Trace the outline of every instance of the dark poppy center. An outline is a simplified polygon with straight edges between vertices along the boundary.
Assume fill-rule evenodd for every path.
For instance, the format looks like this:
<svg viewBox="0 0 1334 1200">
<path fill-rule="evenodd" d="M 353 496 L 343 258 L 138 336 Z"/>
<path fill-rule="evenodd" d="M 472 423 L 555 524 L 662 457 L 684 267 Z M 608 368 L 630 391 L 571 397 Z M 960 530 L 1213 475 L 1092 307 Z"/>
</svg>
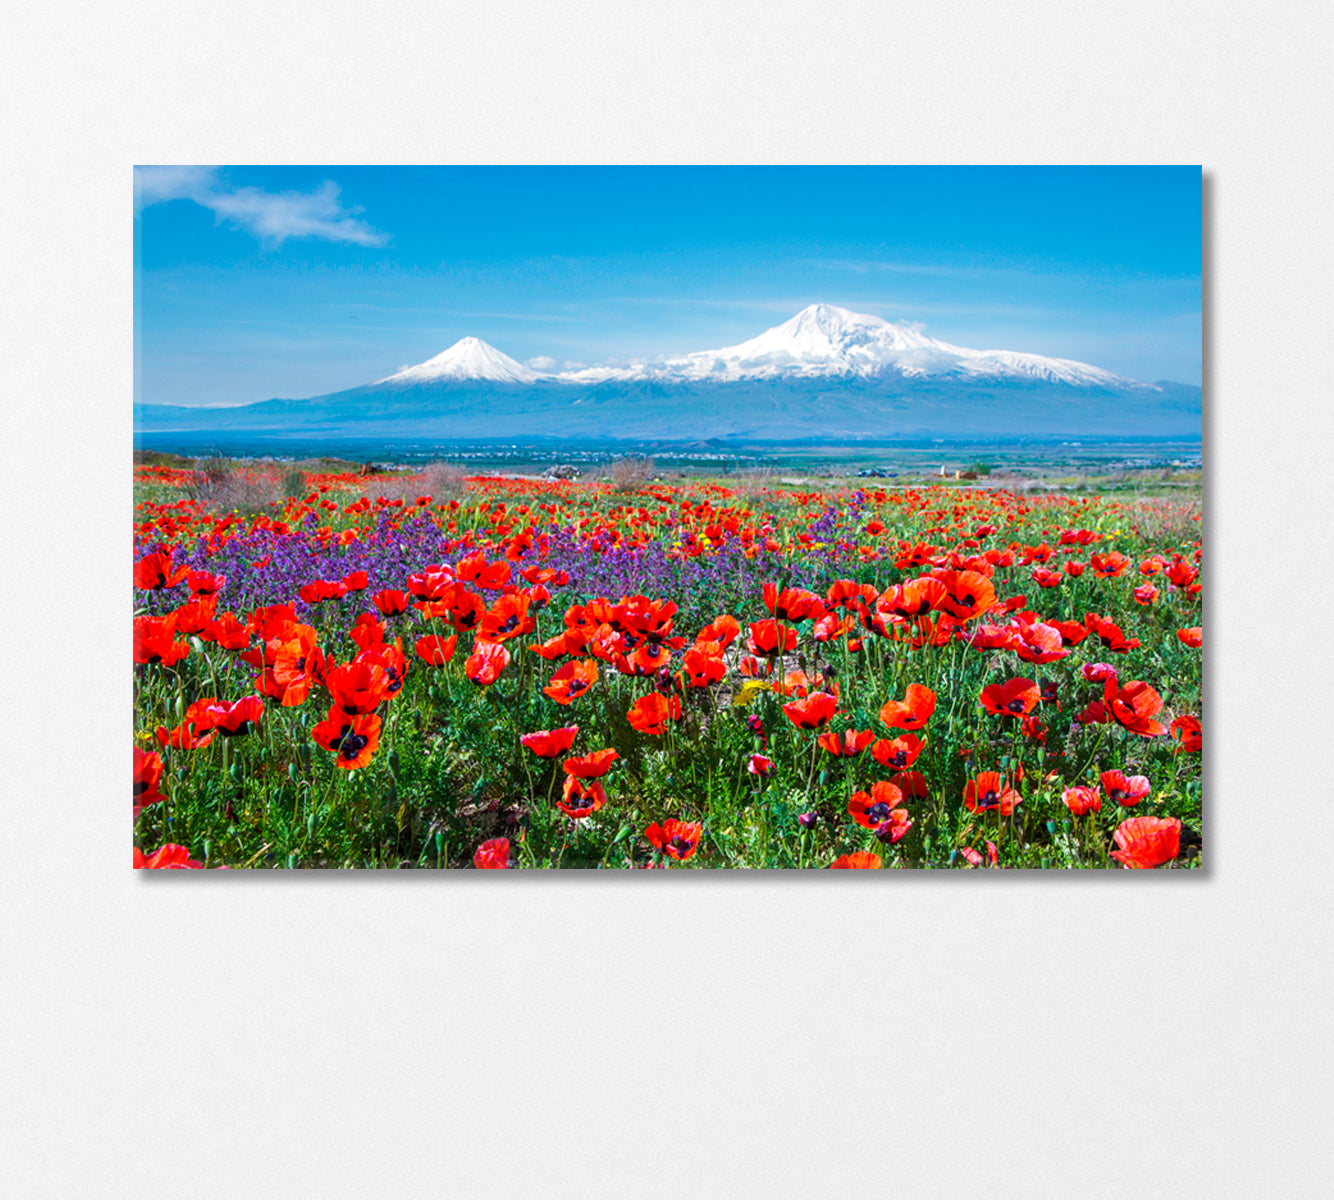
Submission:
<svg viewBox="0 0 1334 1200">
<path fill-rule="evenodd" d="M 907 755 L 905 750 L 898 750 L 889 758 L 889 764 L 898 769 L 901 769 L 907 766 Z"/>
<path fill-rule="evenodd" d="M 1024 711 L 1025 705 L 1023 699 L 1013 699 L 1006 707 L 1011 713 L 1020 714 Z"/>
<path fill-rule="evenodd" d="M 996 807 L 999 802 L 999 794 L 997 790 L 992 789 L 984 793 L 980 802 L 979 807 L 986 808 Z"/>
<path fill-rule="evenodd" d="M 667 844 L 668 848 L 674 850 L 679 854 L 683 854 L 687 853 L 693 849 L 694 843 L 688 839 L 680 835 L 676 835 L 671 838 Z"/>
<path fill-rule="evenodd" d="M 569 695 L 576 696 L 582 693 L 589 686 L 584 680 L 572 680 L 569 684 Z"/>
<path fill-rule="evenodd" d="M 354 733 L 348 733 L 343 737 L 340 748 L 340 757 L 349 761 L 354 760 L 366 746 L 369 740 L 366 736 Z"/>
<path fill-rule="evenodd" d="M 880 801 L 875 803 L 868 809 L 866 814 L 869 820 L 878 825 L 890 820 L 891 809 L 887 803 Z"/>
<path fill-rule="evenodd" d="M 513 631 L 518 626 L 519 622 L 518 616 L 512 614 L 504 624 L 500 627 L 499 632 L 506 633 Z"/>
</svg>

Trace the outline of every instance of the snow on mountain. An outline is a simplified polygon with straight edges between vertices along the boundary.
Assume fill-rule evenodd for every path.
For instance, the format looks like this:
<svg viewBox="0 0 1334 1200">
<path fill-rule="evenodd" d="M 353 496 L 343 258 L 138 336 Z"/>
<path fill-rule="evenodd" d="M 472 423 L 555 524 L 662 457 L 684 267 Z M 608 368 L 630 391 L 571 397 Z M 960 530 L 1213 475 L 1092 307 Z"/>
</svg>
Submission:
<svg viewBox="0 0 1334 1200">
<path fill-rule="evenodd" d="M 931 338 L 913 326 L 827 304 L 813 304 L 786 321 L 738 345 L 628 366 L 595 366 L 553 374 L 536 372 L 476 337 L 465 337 L 437 356 L 377 382 L 398 385 L 447 381 L 484 381 L 528 385 L 545 379 L 580 386 L 619 381 L 692 382 L 725 382 L 773 379 L 870 378 L 886 376 L 979 382 L 1030 381 L 1116 389 L 1156 389 L 1084 363 L 1010 351 L 969 349 Z"/>
<path fill-rule="evenodd" d="M 534 383 L 543 377 L 484 341 L 475 337 L 468 336 L 461 339 L 442 353 L 422 363 L 408 367 L 378 382 L 382 384 L 405 384 L 457 380 L 483 380 L 508 383 Z"/>
<path fill-rule="evenodd" d="M 968 349 L 930 338 L 913 327 L 828 304 L 814 304 L 754 338 L 734 346 L 693 353 L 638 367 L 596 367 L 560 374 L 562 380 L 582 384 L 631 379 L 734 381 L 798 377 L 870 377 L 889 373 L 918 378 L 938 377 L 1042 380 L 1084 386 L 1147 387 L 1088 364 L 1017 352 Z"/>
</svg>

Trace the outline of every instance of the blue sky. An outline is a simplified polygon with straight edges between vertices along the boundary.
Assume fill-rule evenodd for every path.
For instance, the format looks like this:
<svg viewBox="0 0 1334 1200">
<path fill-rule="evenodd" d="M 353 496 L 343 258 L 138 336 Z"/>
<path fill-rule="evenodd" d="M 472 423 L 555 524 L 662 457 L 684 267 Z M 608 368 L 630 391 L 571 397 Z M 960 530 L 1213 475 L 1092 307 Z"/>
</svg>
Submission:
<svg viewBox="0 0 1334 1200">
<path fill-rule="evenodd" d="M 1199 167 L 991 168 L 831 167 L 329 167 L 142 167 L 135 170 L 136 401 L 175 404 L 230 404 L 321 394 L 363 384 L 435 355 L 466 334 L 481 337 L 513 357 L 545 366 L 641 359 L 735 344 L 819 301 L 919 324 L 934 337 L 965 346 L 1025 351 L 1086 361 L 1134 378 L 1201 383 L 1201 196 Z"/>
</svg>

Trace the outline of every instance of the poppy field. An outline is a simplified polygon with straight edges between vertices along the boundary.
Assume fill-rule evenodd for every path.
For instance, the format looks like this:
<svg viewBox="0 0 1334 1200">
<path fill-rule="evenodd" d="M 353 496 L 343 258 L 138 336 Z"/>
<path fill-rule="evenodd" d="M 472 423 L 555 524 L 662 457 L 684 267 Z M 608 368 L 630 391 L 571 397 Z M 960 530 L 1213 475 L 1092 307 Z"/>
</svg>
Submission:
<svg viewBox="0 0 1334 1200">
<path fill-rule="evenodd" d="M 1186 869 L 1201 864 L 1202 516 L 1197 502 L 933 486 L 744 487 L 720 479 L 634 485 L 476 477 L 433 497 L 424 478 L 393 498 L 364 474 L 305 474 L 294 494 L 248 511 L 208 503 L 192 470 L 138 465 L 134 537 L 134 866 L 150 868 L 934 868 Z"/>
</svg>

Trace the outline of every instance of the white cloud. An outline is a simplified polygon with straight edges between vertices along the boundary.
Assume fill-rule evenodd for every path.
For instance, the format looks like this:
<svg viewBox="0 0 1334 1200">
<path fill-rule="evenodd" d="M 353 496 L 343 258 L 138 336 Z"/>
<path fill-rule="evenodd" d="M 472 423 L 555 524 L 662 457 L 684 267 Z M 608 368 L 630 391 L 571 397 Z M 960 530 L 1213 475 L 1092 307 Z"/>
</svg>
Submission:
<svg viewBox="0 0 1334 1200">
<path fill-rule="evenodd" d="M 338 185 L 328 180 L 311 192 L 268 192 L 256 187 L 230 188 L 221 178 L 215 167 L 154 166 L 135 168 L 135 209 L 170 200 L 187 199 L 213 212 L 217 219 L 252 233 L 275 246 L 290 238 L 311 237 L 372 247 L 384 246 L 390 237 L 357 218 L 360 207 L 344 208 L 339 199 Z"/>
<path fill-rule="evenodd" d="M 526 360 L 525 365 L 534 370 L 541 371 L 547 371 L 553 369 L 556 365 L 556 360 L 550 356 L 544 355 L 540 355 Z"/>
</svg>

